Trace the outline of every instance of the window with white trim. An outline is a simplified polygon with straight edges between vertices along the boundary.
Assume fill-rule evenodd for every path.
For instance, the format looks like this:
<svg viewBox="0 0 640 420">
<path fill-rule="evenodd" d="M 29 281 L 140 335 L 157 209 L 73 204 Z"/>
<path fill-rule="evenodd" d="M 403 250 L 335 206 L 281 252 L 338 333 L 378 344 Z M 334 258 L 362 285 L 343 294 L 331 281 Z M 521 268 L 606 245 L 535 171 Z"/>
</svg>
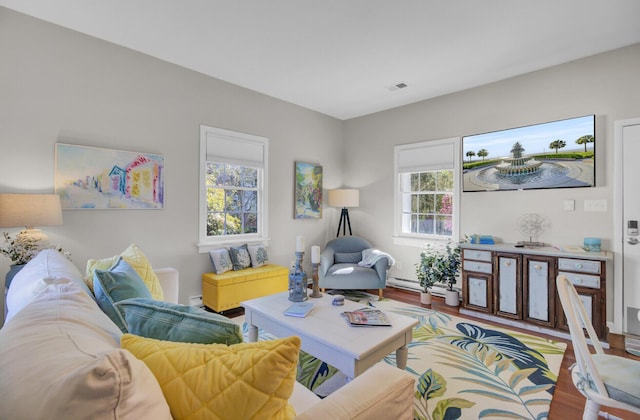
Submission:
<svg viewBox="0 0 640 420">
<path fill-rule="evenodd" d="M 268 154 L 268 139 L 261 137 L 202 125 L 200 140 L 200 182 L 199 247 L 202 252 L 225 243 L 260 242 L 267 239 L 267 191 L 266 186 Z"/>
<path fill-rule="evenodd" d="M 459 190 L 459 138 L 453 138 L 395 146 L 394 151 L 396 184 L 395 189 L 395 236 L 420 239 L 458 239 Z"/>
</svg>

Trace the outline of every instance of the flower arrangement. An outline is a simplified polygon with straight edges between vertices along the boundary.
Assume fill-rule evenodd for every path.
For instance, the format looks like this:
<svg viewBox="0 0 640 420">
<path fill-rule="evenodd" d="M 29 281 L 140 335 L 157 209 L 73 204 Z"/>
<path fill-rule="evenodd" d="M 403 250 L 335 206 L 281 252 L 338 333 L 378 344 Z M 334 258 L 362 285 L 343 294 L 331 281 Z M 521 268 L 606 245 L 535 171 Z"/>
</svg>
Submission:
<svg viewBox="0 0 640 420">
<path fill-rule="evenodd" d="M 416 274 L 425 293 L 436 283 L 443 283 L 447 285 L 448 290 L 452 291 L 456 281 L 456 274 L 458 273 L 461 263 L 461 251 L 459 245 L 453 246 L 448 242 L 444 249 L 438 249 L 429 243 L 420 254 L 420 262 L 416 264 Z"/>
<path fill-rule="evenodd" d="M 0 249 L 0 253 L 8 258 L 12 261 L 12 265 L 22 265 L 27 263 L 38 254 L 41 248 L 39 239 L 35 239 L 21 233 L 20 233 L 13 238 L 6 232 L 3 233 L 6 245 Z M 59 246 L 51 246 L 46 248 L 54 249 L 63 254 L 66 258 L 70 259 L 70 253 L 64 250 Z"/>
</svg>

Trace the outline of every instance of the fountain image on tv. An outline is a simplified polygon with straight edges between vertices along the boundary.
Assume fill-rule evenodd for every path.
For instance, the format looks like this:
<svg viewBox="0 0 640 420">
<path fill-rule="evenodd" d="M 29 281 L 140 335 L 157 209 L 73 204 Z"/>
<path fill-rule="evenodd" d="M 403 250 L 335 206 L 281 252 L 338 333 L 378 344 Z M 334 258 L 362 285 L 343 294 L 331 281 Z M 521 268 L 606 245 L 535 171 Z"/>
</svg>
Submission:
<svg viewBox="0 0 640 420">
<path fill-rule="evenodd" d="M 463 181 L 463 192 L 564 188 L 595 187 L 595 114 L 574 118 L 462 137 Z"/>
</svg>

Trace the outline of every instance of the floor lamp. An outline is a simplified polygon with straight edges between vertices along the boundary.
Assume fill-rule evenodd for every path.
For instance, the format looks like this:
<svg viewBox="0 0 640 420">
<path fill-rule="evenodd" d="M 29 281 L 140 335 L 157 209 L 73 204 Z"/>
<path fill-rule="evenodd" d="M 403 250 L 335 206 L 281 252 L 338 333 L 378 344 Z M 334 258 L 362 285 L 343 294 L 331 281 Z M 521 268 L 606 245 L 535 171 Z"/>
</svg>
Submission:
<svg viewBox="0 0 640 420">
<path fill-rule="evenodd" d="M 333 190 L 329 190 L 328 201 L 329 206 L 342 208 L 339 224 L 336 237 L 339 237 L 341 227 L 343 231 L 343 235 L 346 235 L 346 230 L 347 224 L 349 229 L 349 235 L 352 235 L 350 220 L 348 210 L 349 207 L 359 207 L 359 190 L 355 189 L 335 189 Z"/>
</svg>

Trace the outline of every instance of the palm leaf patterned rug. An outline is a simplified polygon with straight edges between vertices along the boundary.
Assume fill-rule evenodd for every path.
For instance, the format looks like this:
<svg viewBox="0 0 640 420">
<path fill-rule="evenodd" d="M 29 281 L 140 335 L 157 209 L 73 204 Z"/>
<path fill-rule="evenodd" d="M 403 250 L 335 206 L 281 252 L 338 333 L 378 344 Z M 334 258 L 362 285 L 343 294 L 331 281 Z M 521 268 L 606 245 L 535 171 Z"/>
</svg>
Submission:
<svg viewBox="0 0 640 420">
<path fill-rule="evenodd" d="M 507 418 L 516 419 L 547 419 L 550 406 L 566 344 L 503 328 L 489 325 L 388 299 L 379 300 L 374 296 L 360 292 L 347 294 L 348 298 L 385 311 L 393 312 L 418 319 L 420 323 L 413 329 L 413 340 L 410 344 L 406 370 L 416 377 L 414 419 L 437 420 Z M 326 395 L 327 389 L 334 390 L 345 383 L 343 374 L 333 367 L 301 351 L 296 380 L 320 395 Z M 395 351 L 380 362 L 395 365 Z M 260 331 L 260 339 L 273 338 L 267 333 Z M 245 322 L 243 329 L 246 334 L 248 328 Z"/>
</svg>

